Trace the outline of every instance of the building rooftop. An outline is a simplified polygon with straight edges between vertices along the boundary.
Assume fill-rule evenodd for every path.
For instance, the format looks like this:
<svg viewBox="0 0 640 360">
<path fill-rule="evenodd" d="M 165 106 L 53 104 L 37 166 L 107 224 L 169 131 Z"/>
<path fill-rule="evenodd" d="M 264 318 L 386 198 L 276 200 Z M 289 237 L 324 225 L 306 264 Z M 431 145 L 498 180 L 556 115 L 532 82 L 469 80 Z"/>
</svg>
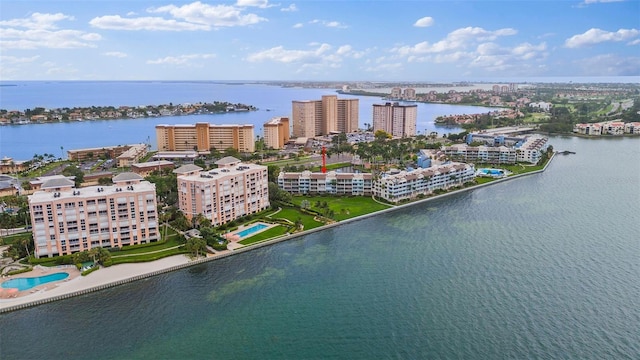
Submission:
<svg viewBox="0 0 640 360">
<path fill-rule="evenodd" d="M 132 194 L 142 191 L 149 191 L 155 194 L 155 185 L 147 181 L 142 181 L 139 183 L 128 186 L 121 186 L 117 185 L 105 186 L 100 185 L 81 188 L 70 188 L 58 192 L 42 191 L 37 191 L 29 196 L 29 202 L 32 203 L 47 202 L 57 198 L 88 198 L 105 197 L 109 195 L 117 193 Z"/>
<path fill-rule="evenodd" d="M 193 164 L 188 164 L 181 166 L 178 168 L 173 170 L 173 172 L 179 175 L 194 172 L 203 170 L 203 168 Z"/>
<path fill-rule="evenodd" d="M 240 160 L 236 158 L 231 156 L 227 156 L 227 157 L 222 158 L 215 162 L 216 165 L 221 166 L 234 165 L 241 162 Z"/>
<path fill-rule="evenodd" d="M 113 180 L 114 183 L 125 181 L 129 181 L 136 180 L 136 181 L 143 180 L 143 177 L 139 175 L 132 172 L 123 172 L 114 177 Z"/>
</svg>

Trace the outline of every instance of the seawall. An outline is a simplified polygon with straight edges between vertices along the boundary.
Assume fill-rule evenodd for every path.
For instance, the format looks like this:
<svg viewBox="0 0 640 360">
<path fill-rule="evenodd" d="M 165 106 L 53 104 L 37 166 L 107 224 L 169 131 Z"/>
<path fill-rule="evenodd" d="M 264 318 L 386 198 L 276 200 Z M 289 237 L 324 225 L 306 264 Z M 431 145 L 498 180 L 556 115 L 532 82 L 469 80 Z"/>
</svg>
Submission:
<svg viewBox="0 0 640 360">
<path fill-rule="evenodd" d="M 23 303 L 0 308 L 0 313 L 5 313 L 52 302 L 57 301 L 98 291 L 147 278 L 174 271 L 198 265 L 208 262 L 247 252 L 277 243 L 294 239 L 310 234 L 371 217 L 424 203 L 480 188 L 527 176 L 544 172 L 555 157 L 555 152 L 542 169 L 497 180 L 465 188 L 400 205 L 372 213 L 356 217 L 331 224 L 325 225 L 298 233 L 288 235 L 284 235 L 273 239 L 250 245 L 228 252 L 178 265 L 116 281 L 68 293 Z"/>
</svg>

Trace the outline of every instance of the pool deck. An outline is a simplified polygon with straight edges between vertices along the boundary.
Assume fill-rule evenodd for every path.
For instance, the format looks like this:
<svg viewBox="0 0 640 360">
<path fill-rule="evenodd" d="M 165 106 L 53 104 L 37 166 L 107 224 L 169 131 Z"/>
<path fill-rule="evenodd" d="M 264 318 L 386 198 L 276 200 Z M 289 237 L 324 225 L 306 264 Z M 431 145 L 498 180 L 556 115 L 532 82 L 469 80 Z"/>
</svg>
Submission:
<svg viewBox="0 0 640 360">
<path fill-rule="evenodd" d="M 181 255 L 177 255 L 150 262 L 142 263 L 122 264 L 106 268 L 101 268 L 87 276 L 81 276 L 79 271 L 74 266 L 66 268 L 55 268 L 35 267 L 32 271 L 0 279 L 3 282 L 10 279 L 41 276 L 57 272 L 66 272 L 70 274 L 68 278 L 64 280 L 48 283 L 28 290 L 15 292 L 15 291 L 0 290 L 0 309 L 28 303 L 93 288 L 131 278 L 135 276 L 143 275 L 178 265 L 189 263 L 191 261 L 187 256 Z"/>
<path fill-rule="evenodd" d="M 13 279 L 38 277 L 62 272 L 70 274 L 68 275 L 70 276 L 62 280 L 47 283 L 22 291 L 16 291 L 16 289 L 10 288 L 4 288 L 0 287 L 0 301 L 6 299 L 18 299 L 42 292 L 48 292 L 48 291 L 56 288 L 62 284 L 70 281 L 80 276 L 80 271 L 74 266 L 46 267 L 36 265 L 31 271 L 10 276 L 4 276 L 0 279 L 0 283 Z"/>
</svg>

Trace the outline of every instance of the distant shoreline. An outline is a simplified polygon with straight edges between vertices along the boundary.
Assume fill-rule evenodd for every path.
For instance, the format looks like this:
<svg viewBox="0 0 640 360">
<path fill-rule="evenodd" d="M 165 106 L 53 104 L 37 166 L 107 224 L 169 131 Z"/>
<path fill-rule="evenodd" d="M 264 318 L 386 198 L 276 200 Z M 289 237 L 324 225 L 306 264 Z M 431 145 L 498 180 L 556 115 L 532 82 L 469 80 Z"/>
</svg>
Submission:
<svg viewBox="0 0 640 360">
<path fill-rule="evenodd" d="M 196 260 L 188 260 L 186 256 L 182 255 L 173 256 L 147 263 L 122 264 L 107 268 L 102 268 L 88 276 L 79 278 L 83 283 L 79 288 L 62 291 L 55 291 L 62 288 L 53 289 L 49 295 L 45 292 L 40 292 L 11 300 L 0 300 L 0 314 L 86 294 L 166 273 L 202 264 L 234 255 L 254 250 L 281 242 L 297 238 L 328 229 L 382 214 L 444 198 L 476 189 L 535 174 L 543 173 L 555 157 L 555 152 L 542 169 L 508 177 L 480 184 L 400 205 L 390 207 L 382 210 L 296 233 L 282 236 L 245 246 L 236 250 L 228 250 L 212 256 Z M 118 274 L 118 279 L 104 279 L 112 273 Z M 38 295 L 38 299 L 28 297 L 32 295 Z M 101 282 L 91 283 L 92 278 Z M 68 282 L 67 284 L 75 285 L 75 282 Z M 101 278 L 95 278 L 102 274 Z"/>
</svg>

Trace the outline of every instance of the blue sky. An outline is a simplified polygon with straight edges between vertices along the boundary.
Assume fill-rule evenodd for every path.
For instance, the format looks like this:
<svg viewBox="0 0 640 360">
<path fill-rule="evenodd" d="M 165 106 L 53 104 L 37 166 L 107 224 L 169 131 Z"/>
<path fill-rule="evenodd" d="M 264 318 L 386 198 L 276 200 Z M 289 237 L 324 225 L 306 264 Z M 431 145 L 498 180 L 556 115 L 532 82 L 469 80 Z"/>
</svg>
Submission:
<svg viewBox="0 0 640 360">
<path fill-rule="evenodd" d="M 2 0 L 0 4 L 0 80 L 266 80 L 419 81 L 518 78 L 529 77 L 640 76 L 640 4 L 639 0 L 514 1 L 383 1 L 344 1 L 336 0 L 308 1 L 239 0 L 235 2 L 118 0 L 32 1 Z"/>
</svg>

